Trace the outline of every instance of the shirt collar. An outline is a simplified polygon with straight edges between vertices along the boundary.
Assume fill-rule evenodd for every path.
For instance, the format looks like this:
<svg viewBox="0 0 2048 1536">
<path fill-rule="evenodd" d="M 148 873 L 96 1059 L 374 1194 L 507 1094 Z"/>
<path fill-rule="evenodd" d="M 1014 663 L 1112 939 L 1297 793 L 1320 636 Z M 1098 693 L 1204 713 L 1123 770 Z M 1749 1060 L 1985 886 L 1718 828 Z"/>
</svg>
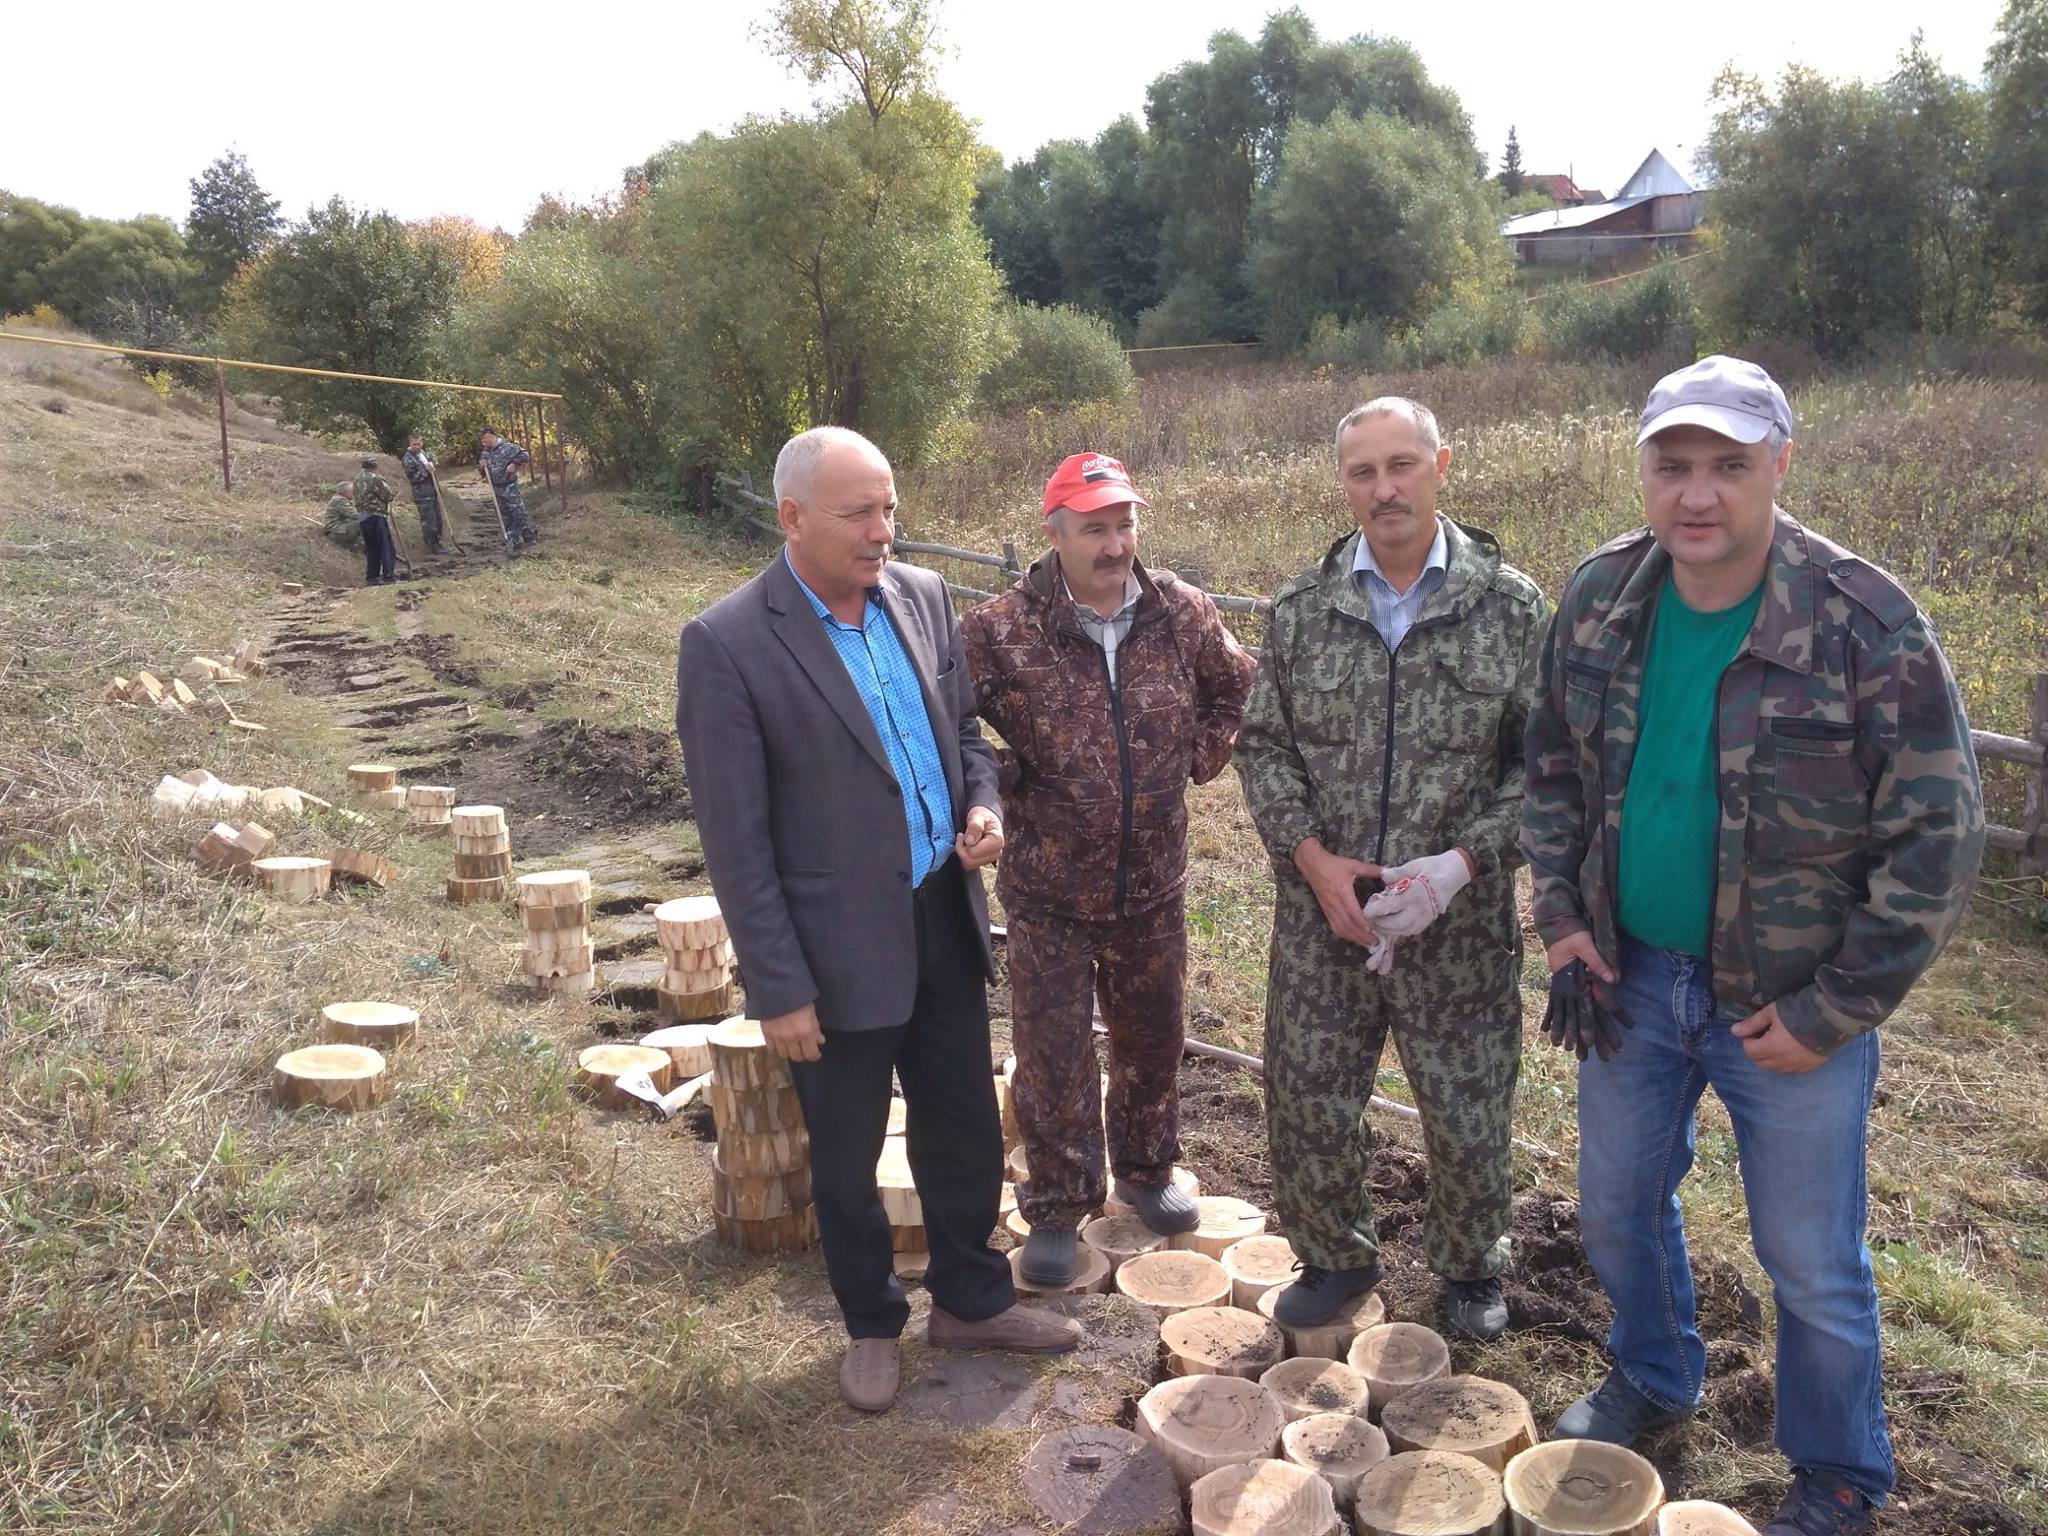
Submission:
<svg viewBox="0 0 2048 1536">
<path fill-rule="evenodd" d="M 841 623 L 796 571 L 785 544 L 781 557 L 788 568 L 791 576 L 809 602 L 818 618 L 834 623 Z M 873 612 L 880 599 L 880 585 L 866 590 L 867 605 L 864 609 L 864 617 Z"/>
<path fill-rule="evenodd" d="M 1085 604 L 1075 598 L 1062 568 L 1061 575 L 1062 586 L 1066 596 L 1084 621 L 1092 621 L 1099 624 L 1113 622 L 1128 615 L 1142 596 L 1142 588 L 1133 569 L 1127 570 L 1123 602 L 1114 614 L 1103 616 L 1091 605 Z"/>
<path fill-rule="evenodd" d="M 1418 585 L 1431 571 L 1448 572 L 1448 542 L 1442 519 L 1438 517 L 1436 524 L 1435 536 L 1421 572 L 1417 579 Z M 1392 589 L 1371 550 L 1369 542 L 1361 529 L 1352 569 L 1355 576 L 1369 572 Z"/>
</svg>

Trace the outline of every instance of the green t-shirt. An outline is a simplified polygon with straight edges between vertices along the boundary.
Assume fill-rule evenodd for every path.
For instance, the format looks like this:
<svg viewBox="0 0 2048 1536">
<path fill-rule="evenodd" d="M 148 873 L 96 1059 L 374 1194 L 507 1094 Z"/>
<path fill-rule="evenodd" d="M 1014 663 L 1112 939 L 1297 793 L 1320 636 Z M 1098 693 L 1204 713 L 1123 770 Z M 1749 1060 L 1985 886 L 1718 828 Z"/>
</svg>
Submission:
<svg viewBox="0 0 2048 1536">
<path fill-rule="evenodd" d="M 1624 799 L 1619 861 L 1620 928 L 1642 943 L 1708 959 L 1710 914 L 1716 875 L 1715 843 L 1720 819 L 1713 734 L 1717 688 L 1722 674 L 1743 647 L 1760 606 L 1762 585 L 1732 608 L 1710 613 L 1689 608 L 1668 575 L 1656 607 L 1644 672 L 1639 738 Z"/>
</svg>

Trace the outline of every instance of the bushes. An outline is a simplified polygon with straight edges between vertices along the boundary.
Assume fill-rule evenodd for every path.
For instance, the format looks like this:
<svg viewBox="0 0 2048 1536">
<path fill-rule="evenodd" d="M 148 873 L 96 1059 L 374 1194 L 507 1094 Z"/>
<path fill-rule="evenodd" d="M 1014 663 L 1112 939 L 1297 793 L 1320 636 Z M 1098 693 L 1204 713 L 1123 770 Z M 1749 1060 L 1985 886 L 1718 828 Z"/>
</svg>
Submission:
<svg viewBox="0 0 2048 1536">
<path fill-rule="evenodd" d="M 1661 262 L 1639 277 L 1618 284 L 1573 286 L 1547 305 L 1544 316 L 1545 349 L 1565 357 L 1595 356 L 1620 359 L 1695 356 L 1697 311 L 1690 285 L 1674 263 Z"/>
<path fill-rule="evenodd" d="M 1512 355 L 1524 349 L 1526 343 L 1534 339 L 1530 307 L 1511 291 L 1485 291 L 1464 288 L 1431 311 L 1421 326 L 1402 335 L 1393 353 L 1402 366 L 1417 367 L 1470 364 L 1486 358 Z"/>
<path fill-rule="evenodd" d="M 1006 306 L 1000 314 L 999 358 L 983 374 L 976 389 L 980 404 L 998 410 L 1068 406 L 1086 402 L 1123 399 L 1135 385 L 1135 375 L 1110 323 L 1067 305 L 1042 306 L 1025 303 Z"/>
</svg>

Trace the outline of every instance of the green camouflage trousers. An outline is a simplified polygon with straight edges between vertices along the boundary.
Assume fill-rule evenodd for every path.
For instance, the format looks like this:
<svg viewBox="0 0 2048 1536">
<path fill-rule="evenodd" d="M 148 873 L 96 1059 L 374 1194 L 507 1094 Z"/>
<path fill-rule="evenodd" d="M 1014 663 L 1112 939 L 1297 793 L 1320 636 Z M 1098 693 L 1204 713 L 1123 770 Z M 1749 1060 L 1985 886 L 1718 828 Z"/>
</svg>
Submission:
<svg viewBox="0 0 2048 1536">
<path fill-rule="evenodd" d="M 1429 930 L 1397 946 L 1392 974 L 1382 979 L 1366 971 L 1366 951 L 1334 937 L 1305 881 L 1278 876 L 1265 1043 L 1269 1154 L 1278 1213 L 1301 1262 L 1331 1269 L 1361 1268 L 1378 1257 L 1379 1245 L 1367 1176 L 1374 1140 L 1366 1108 L 1390 1033 L 1420 1113 L 1431 1186 L 1423 1242 L 1431 1270 L 1450 1280 L 1496 1276 L 1508 1259 L 1512 1188 L 1511 1116 L 1521 1051 L 1520 1009 L 1510 970 L 1498 1006 L 1473 1009 L 1472 976 L 1461 974 L 1456 907 Z"/>
</svg>

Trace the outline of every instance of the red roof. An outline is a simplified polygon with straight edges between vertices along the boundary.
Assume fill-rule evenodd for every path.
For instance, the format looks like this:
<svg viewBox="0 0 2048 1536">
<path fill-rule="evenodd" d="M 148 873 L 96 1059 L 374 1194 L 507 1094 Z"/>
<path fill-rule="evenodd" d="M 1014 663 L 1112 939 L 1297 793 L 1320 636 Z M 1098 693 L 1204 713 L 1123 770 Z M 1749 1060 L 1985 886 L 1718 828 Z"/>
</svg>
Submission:
<svg viewBox="0 0 2048 1536">
<path fill-rule="evenodd" d="M 1553 173 L 1525 176 L 1526 187 L 1545 193 L 1561 205 L 1575 206 L 1604 200 L 1600 193 L 1579 188 L 1569 175 Z"/>
</svg>

